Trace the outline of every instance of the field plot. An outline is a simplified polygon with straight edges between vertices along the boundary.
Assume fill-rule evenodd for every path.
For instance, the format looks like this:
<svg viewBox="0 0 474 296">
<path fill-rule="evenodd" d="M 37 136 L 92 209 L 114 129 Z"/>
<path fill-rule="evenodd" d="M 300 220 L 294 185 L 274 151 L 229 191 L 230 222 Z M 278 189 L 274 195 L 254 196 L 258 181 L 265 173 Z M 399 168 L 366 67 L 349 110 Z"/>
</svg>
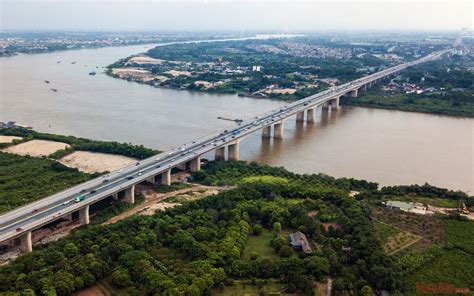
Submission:
<svg viewBox="0 0 474 296">
<path fill-rule="evenodd" d="M 272 280 L 269 280 L 264 283 L 254 284 L 250 281 L 235 281 L 233 286 L 227 286 L 221 290 L 215 290 L 212 295 L 221 296 L 240 296 L 244 295 L 248 296 L 271 295 L 286 295 L 284 292 L 284 285 Z"/>
<path fill-rule="evenodd" d="M 420 237 L 406 231 L 400 230 L 393 226 L 383 223 L 379 222 L 375 222 L 374 224 L 377 235 L 384 249 L 385 253 L 392 254 L 416 242 Z"/>
<path fill-rule="evenodd" d="M 464 221 L 446 220 L 446 227 L 447 237 L 448 243 L 464 251 L 474 255 L 474 222 L 470 221 Z"/>
<path fill-rule="evenodd" d="M 109 154 L 93 152 L 81 151 L 77 151 L 65 156 L 59 160 L 59 162 L 69 167 L 77 168 L 81 171 L 88 173 L 92 173 L 99 172 L 99 173 L 108 171 L 109 172 L 118 170 L 131 164 L 137 161 L 136 159 L 124 156 L 118 155 Z"/>
<path fill-rule="evenodd" d="M 391 225 L 397 228 L 411 233 L 421 237 L 425 240 L 432 243 L 444 243 L 446 239 L 444 224 L 442 220 L 432 216 L 426 215 L 420 215 L 396 210 L 380 209 L 374 209 L 371 214 L 375 220 Z"/>
<path fill-rule="evenodd" d="M 271 241 L 274 237 L 273 233 L 266 229 L 263 229 L 261 234 L 258 236 L 253 235 L 249 235 L 247 242 L 242 254 L 242 259 L 246 260 L 250 260 L 251 254 L 254 252 L 258 253 L 258 259 L 273 259 L 278 258 L 278 255 L 270 244 Z"/>
<path fill-rule="evenodd" d="M 15 140 L 21 140 L 22 138 L 23 137 L 13 136 L 8 136 L 0 135 L 0 143 L 10 143 Z"/>
<path fill-rule="evenodd" d="M 51 154 L 59 150 L 64 149 L 71 146 L 65 143 L 52 141 L 40 140 L 32 140 L 27 142 L 12 146 L 3 149 L 4 152 L 12 153 L 20 155 L 27 155 L 37 157 L 41 157 L 45 156 L 46 157 Z"/>
</svg>

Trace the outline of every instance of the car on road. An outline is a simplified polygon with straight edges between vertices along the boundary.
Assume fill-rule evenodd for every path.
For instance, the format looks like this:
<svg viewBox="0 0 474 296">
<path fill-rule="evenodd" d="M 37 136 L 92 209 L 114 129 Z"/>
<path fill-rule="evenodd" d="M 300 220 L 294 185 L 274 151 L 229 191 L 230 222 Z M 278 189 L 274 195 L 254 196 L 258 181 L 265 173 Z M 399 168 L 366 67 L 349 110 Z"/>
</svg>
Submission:
<svg viewBox="0 0 474 296">
<path fill-rule="evenodd" d="M 110 180 L 106 179 L 105 179 L 101 182 L 104 183 L 106 183 Z"/>
<path fill-rule="evenodd" d="M 72 200 L 68 200 L 64 202 L 63 205 L 66 205 L 70 203 L 71 201 Z"/>
<path fill-rule="evenodd" d="M 34 209 L 34 211 L 33 209 L 31 213 L 35 213 L 39 210 L 38 209 Z"/>
<path fill-rule="evenodd" d="M 129 180 L 133 179 L 133 176 L 132 175 L 129 175 L 125 178 Z"/>
<path fill-rule="evenodd" d="M 136 165 L 137 167 L 140 163 L 141 162 L 136 162 L 135 166 Z"/>
<path fill-rule="evenodd" d="M 20 232 L 24 230 L 23 229 L 19 227 L 17 229 L 16 227 L 16 232 Z"/>
</svg>

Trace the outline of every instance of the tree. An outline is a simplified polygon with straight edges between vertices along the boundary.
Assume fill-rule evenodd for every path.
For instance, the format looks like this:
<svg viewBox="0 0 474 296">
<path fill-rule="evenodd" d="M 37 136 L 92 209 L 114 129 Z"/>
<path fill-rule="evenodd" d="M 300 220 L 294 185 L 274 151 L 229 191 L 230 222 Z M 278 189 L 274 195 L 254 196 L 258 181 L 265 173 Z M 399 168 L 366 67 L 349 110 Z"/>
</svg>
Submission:
<svg viewBox="0 0 474 296">
<path fill-rule="evenodd" d="M 279 222 L 274 222 L 273 227 L 273 231 L 277 234 L 279 234 L 281 232 L 282 228 L 281 223 Z"/>
<path fill-rule="evenodd" d="M 286 245 L 282 246 L 281 247 L 278 253 L 279 253 L 279 256 L 282 257 L 287 258 L 291 256 L 292 254 L 292 248 L 290 246 Z"/>
<path fill-rule="evenodd" d="M 252 233 L 257 236 L 261 234 L 263 229 L 262 225 L 260 224 L 255 224 L 253 225 L 253 229 Z"/>
<path fill-rule="evenodd" d="M 365 285 L 364 285 L 361 290 L 361 294 L 364 296 L 372 296 L 373 292 L 372 294 L 372 290 L 369 286 Z"/>
</svg>

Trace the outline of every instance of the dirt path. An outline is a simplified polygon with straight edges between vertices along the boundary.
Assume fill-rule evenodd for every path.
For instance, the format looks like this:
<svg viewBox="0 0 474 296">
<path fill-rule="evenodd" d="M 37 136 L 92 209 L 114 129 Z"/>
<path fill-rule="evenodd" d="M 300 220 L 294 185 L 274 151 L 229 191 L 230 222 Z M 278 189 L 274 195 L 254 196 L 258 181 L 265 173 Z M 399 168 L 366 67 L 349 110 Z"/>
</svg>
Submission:
<svg viewBox="0 0 474 296">
<path fill-rule="evenodd" d="M 112 224 L 131 216 L 146 210 L 156 204 L 160 203 L 164 204 L 163 208 L 157 208 L 163 210 L 168 207 L 172 206 L 181 205 L 177 203 L 163 203 L 163 201 L 171 197 L 187 193 L 204 190 L 205 191 L 215 191 L 219 192 L 224 190 L 228 190 L 234 188 L 230 186 L 222 187 L 211 186 L 207 186 L 196 184 L 192 184 L 191 183 L 192 187 L 179 190 L 167 193 L 157 193 L 148 189 L 141 192 L 145 197 L 145 201 L 141 204 L 129 210 L 118 215 L 103 223 L 103 225 Z"/>
</svg>

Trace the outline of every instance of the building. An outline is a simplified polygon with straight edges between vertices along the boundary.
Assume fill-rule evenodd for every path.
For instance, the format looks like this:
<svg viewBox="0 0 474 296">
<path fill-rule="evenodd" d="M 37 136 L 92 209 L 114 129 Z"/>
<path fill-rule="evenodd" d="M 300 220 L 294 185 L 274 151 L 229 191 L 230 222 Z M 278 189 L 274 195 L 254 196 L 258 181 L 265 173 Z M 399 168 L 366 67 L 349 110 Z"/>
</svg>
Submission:
<svg viewBox="0 0 474 296">
<path fill-rule="evenodd" d="M 414 205 L 415 204 L 411 202 L 393 201 L 387 201 L 382 203 L 388 208 L 391 209 L 398 209 L 404 211 L 409 212 L 413 209 Z"/>
<path fill-rule="evenodd" d="M 312 254 L 312 250 L 306 237 L 302 232 L 298 231 L 290 234 L 289 233 L 290 243 L 293 249 L 298 250 L 302 250 L 305 254 L 309 255 Z"/>
</svg>

